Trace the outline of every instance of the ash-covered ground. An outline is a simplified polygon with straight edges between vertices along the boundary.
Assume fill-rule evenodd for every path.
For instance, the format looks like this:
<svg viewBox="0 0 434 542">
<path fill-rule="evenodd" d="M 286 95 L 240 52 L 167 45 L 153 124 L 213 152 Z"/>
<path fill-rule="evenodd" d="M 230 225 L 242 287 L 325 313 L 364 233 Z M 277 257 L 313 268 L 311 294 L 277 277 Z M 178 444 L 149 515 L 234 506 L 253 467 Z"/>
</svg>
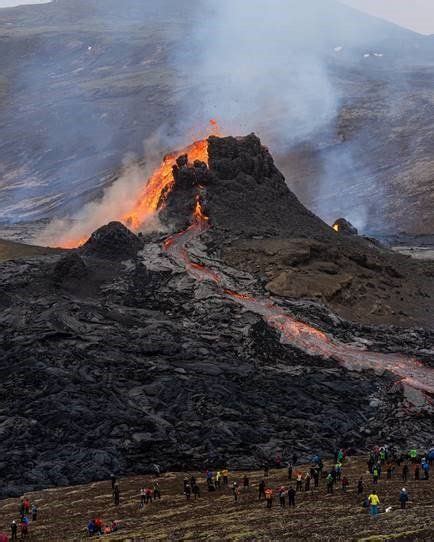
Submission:
<svg viewBox="0 0 434 542">
<path fill-rule="evenodd" d="M 0 390 L 1 404 L 0 433 L 2 494 L 19 494 L 30 489 L 106 478 L 110 472 L 139 473 L 151 469 L 153 462 L 171 470 L 228 464 L 232 468 L 258 467 L 277 452 L 292 450 L 307 458 L 314 451 L 332 452 L 338 445 L 358 449 L 380 441 L 400 446 L 427 445 L 432 436 L 433 355 L 432 306 L 434 273 L 432 263 L 414 261 L 359 237 L 336 233 L 308 210 L 291 194 L 268 152 L 254 134 L 243 138 L 209 138 L 209 166 L 180 163 L 175 184 L 159 216 L 181 243 L 179 233 L 190 224 L 199 192 L 208 227 L 188 237 L 177 251 L 168 250 L 167 235 L 156 234 L 138 237 L 117 222 L 99 229 L 81 249 L 8 259 L 0 264 Z M 283 313 L 287 319 L 306 324 L 303 334 L 315 329 L 325 333 L 321 340 L 339 344 L 339 360 L 287 341 L 252 302 L 248 305 L 238 302 L 234 292 L 251 295 Z M 392 353 L 391 364 L 382 365 L 382 353 Z M 361 361 L 353 362 L 354 352 L 362 353 Z M 341 361 L 348 349 L 348 364 Z M 377 309 L 365 310 L 375 302 Z"/>
</svg>

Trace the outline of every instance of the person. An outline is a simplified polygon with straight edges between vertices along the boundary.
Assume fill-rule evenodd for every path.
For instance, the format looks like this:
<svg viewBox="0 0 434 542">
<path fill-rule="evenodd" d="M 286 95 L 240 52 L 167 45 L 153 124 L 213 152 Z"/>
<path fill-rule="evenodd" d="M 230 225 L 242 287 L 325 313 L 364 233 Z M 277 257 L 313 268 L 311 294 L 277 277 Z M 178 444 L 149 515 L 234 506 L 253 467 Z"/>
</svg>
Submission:
<svg viewBox="0 0 434 542">
<path fill-rule="evenodd" d="M 370 506 L 370 513 L 373 517 L 377 515 L 378 513 L 378 507 L 380 503 L 379 497 L 378 496 L 375 490 L 373 490 L 371 494 L 370 494 L 368 498 Z"/>
<path fill-rule="evenodd" d="M 311 476 L 309 472 L 307 472 L 305 476 L 305 492 L 309 491 L 310 490 L 310 486 Z"/>
<path fill-rule="evenodd" d="M 337 454 L 337 461 L 338 463 L 342 463 L 342 462 L 344 458 L 344 453 L 342 449 L 339 449 L 338 453 Z"/>
<path fill-rule="evenodd" d="M 228 484 L 228 480 L 229 472 L 227 468 L 226 468 L 222 470 L 223 481 L 223 485 L 227 486 Z"/>
<path fill-rule="evenodd" d="M 288 506 L 291 507 L 291 506 L 295 507 L 295 499 L 296 493 L 293 487 L 291 485 L 288 489 L 287 493 L 288 495 Z"/>
<path fill-rule="evenodd" d="M 431 465 L 434 463 L 434 447 L 432 447 L 429 451 L 427 455 L 428 461 L 430 466 Z"/>
<path fill-rule="evenodd" d="M 36 504 L 33 504 L 32 507 L 32 521 L 37 521 L 38 511 Z"/>
<path fill-rule="evenodd" d="M 271 509 L 272 505 L 273 496 L 273 492 L 271 488 L 267 488 L 265 491 L 265 497 L 268 509 Z"/>
<path fill-rule="evenodd" d="M 317 488 L 319 487 L 319 475 L 320 477 L 319 469 L 317 468 L 315 468 L 313 472 L 314 483 L 314 487 Z"/>
<path fill-rule="evenodd" d="M 187 483 L 184 487 L 184 491 L 187 500 L 190 500 L 191 494 L 191 488 L 189 483 L 187 481 Z"/>
<path fill-rule="evenodd" d="M 139 507 L 142 508 L 143 508 L 145 504 L 146 494 L 145 488 L 141 488 L 143 489 L 140 489 L 140 503 Z"/>
<path fill-rule="evenodd" d="M 337 462 L 334 469 L 335 471 L 335 480 L 339 481 L 341 480 L 342 466 L 340 462 Z"/>
<path fill-rule="evenodd" d="M 120 492 L 119 485 L 116 483 L 115 485 L 113 497 L 115 506 L 118 506 L 120 503 Z"/>
<path fill-rule="evenodd" d="M 391 463 L 390 462 L 387 466 L 387 480 L 391 480 L 392 478 L 392 473 L 393 467 Z"/>
<path fill-rule="evenodd" d="M 373 484 L 377 485 L 376 484 L 378 483 L 379 475 L 379 470 L 377 466 L 375 466 L 372 473 L 373 475 Z"/>
<path fill-rule="evenodd" d="M 200 489 L 196 481 L 192 487 L 192 491 L 194 496 L 194 500 L 195 500 L 200 497 Z"/>
<path fill-rule="evenodd" d="M 295 466 L 297 463 L 298 458 L 296 454 L 294 453 L 292 456 L 292 464 Z"/>
<path fill-rule="evenodd" d="M 13 520 L 11 524 L 11 542 L 17 541 L 17 532 L 18 528 L 17 524 L 15 520 Z"/>
<path fill-rule="evenodd" d="M 358 482 L 357 489 L 357 494 L 359 495 L 363 494 L 364 490 L 364 485 L 362 477 L 361 477 Z"/>
<path fill-rule="evenodd" d="M 349 481 L 347 477 L 345 475 L 342 479 L 341 483 L 342 487 L 342 491 L 346 492 L 349 485 Z"/>
<path fill-rule="evenodd" d="M 402 488 L 402 489 L 400 492 L 399 498 L 401 509 L 405 509 L 406 507 L 406 505 L 409 499 L 408 493 L 406 489 L 407 488 Z"/>
<path fill-rule="evenodd" d="M 149 487 L 145 489 L 145 501 L 148 505 L 148 503 L 152 503 L 153 497 L 153 492 L 150 487 Z"/>
<path fill-rule="evenodd" d="M 111 473 L 110 476 L 112 491 L 114 494 L 115 485 L 117 480 L 115 474 Z"/>
<path fill-rule="evenodd" d="M 259 501 L 263 499 L 261 498 L 265 498 L 265 481 L 263 480 L 261 480 L 258 487 L 258 494 L 259 492 L 258 499 Z"/>
<path fill-rule="evenodd" d="M 420 480 L 420 470 L 419 465 L 416 465 L 415 469 L 414 470 L 414 479 L 416 480 Z"/>
<path fill-rule="evenodd" d="M 288 471 L 288 480 L 291 481 L 292 479 L 293 466 L 291 462 L 288 462 L 287 473 Z"/>
<path fill-rule="evenodd" d="M 232 491 L 234 498 L 234 502 L 237 502 L 238 500 L 239 490 L 237 482 L 234 481 L 232 485 Z"/>
<path fill-rule="evenodd" d="M 28 498 L 25 498 L 23 503 L 24 507 L 24 514 L 29 514 L 30 512 L 30 502 Z"/>
<path fill-rule="evenodd" d="M 298 473 L 296 479 L 296 491 L 302 491 L 302 474 L 300 473 Z"/>
<path fill-rule="evenodd" d="M 333 474 L 330 472 L 327 476 L 326 480 L 327 488 L 327 494 L 333 494 L 333 490 L 334 480 Z"/>
<path fill-rule="evenodd" d="M 424 480 L 428 480 L 429 478 L 429 463 L 428 463 L 425 458 L 422 462 L 422 468 L 424 475 Z"/>
<path fill-rule="evenodd" d="M 20 518 L 23 518 L 25 514 L 24 509 L 24 500 L 22 500 L 20 501 L 19 510 Z"/>
<path fill-rule="evenodd" d="M 103 534 L 103 523 L 101 518 L 95 518 L 94 520 L 95 530 L 95 534 Z"/>
<path fill-rule="evenodd" d="M 407 481 L 409 470 L 408 464 L 406 463 L 405 463 L 402 470 L 402 477 L 403 481 Z"/>
<path fill-rule="evenodd" d="M 264 478 L 267 478 L 269 475 L 269 468 L 268 464 L 265 464 L 263 468 L 264 472 Z"/>
<path fill-rule="evenodd" d="M 220 489 L 221 485 L 221 482 L 222 474 L 220 470 L 216 472 L 215 482 L 216 488 Z"/>
<path fill-rule="evenodd" d="M 89 537 L 92 537 L 96 532 L 96 528 L 95 523 L 93 519 L 90 519 L 87 526 L 88 533 Z"/>
<path fill-rule="evenodd" d="M 412 462 L 412 463 L 416 463 L 417 459 L 417 450 L 415 449 L 411 449 L 409 453 L 409 456 Z"/>
<path fill-rule="evenodd" d="M 29 533 L 29 520 L 27 516 L 25 514 L 24 517 L 23 517 L 20 525 L 21 533 L 21 538 L 24 539 L 28 537 Z"/>
<path fill-rule="evenodd" d="M 249 487 L 249 479 L 247 475 L 248 474 L 244 475 L 243 482 L 243 486 L 244 490 L 246 490 L 247 491 Z"/>
<path fill-rule="evenodd" d="M 282 486 L 281 486 L 278 493 L 280 506 L 282 508 L 286 506 L 286 500 L 285 502 L 286 493 L 285 488 Z"/>
<path fill-rule="evenodd" d="M 161 498 L 161 492 L 160 488 L 159 483 L 156 479 L 153 484 L 153 498 L 155 501 L 158 497 L 159 501 Z"/>
<path fill-rule="evenodd" d="M 116 532 L 118 529 L 118 522 L 115 520 L 113 520 L 111 526 L 111 532 Z"/>
</svg>

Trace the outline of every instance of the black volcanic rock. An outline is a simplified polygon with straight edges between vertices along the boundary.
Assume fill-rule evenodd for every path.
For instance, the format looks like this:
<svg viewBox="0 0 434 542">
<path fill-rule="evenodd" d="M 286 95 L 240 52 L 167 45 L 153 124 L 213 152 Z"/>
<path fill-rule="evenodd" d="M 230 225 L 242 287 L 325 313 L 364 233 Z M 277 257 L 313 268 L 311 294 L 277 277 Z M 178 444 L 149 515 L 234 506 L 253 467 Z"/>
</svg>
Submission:
<svg viewBox="0 0 434 542">
<path fill-rule="evenodd" d="M 295 451 L 306 460 L 315 452 L 331 455 L 338 445 L 364 449 L 368 444 L 389 443 L 402 447 L 431 444 L 432 414 L 417 392 L 411 396 L 392 374 L 348 370 L 331 359 L 325 359 L 281 342 L 279 334 L 260 315 L 239 304 L 212 280 L 198 280 L 196 274 L 204 263 L 220 276 L 222 286 L 265 298 L 267 289 L 282 296 L 275 305 L 343 342 L 369 343 L 373 350 L 416 354 L 428 362 L 434 334 L 427 330 L 361 326 L 339 318 L 321 304 L 283 299 L 293 285 L 322 283 L 304 269 L 321 273 L 330 295 L 348 295 L 346 287 L 360 275 L 366 280 L 400 292 L 400 279 L 389 266 L 387 257 L 357 236 L 340 236 L 301 205 L 287 187 L 268 152 L 254 134 L 243 138 L 209 138 L 209 168 L 199 161 L 192 164 L 183 156 L 174 169 L 176 182 L 159 217 L 177 231 L 189 224 L 198 193 L 212 226 L 199 240 L 191 236 L 187 250 L 196 265 L 185 268 L 186 254 L 164 250 L 165 236 L 150 236 L 146 244 L 121 224 L 113 222 L 97 230 L 83 247 L 70 256 L 48 255 L 0 263 L 0 301 L 0 457 L 1 495 L 17 494 L 37 488 L 107 478 L 110 473 L 150 472 L 155 462 L 165 469 L 202 469 L 207 466 L 256 467 L 270 461 L 278 449 Z M 270 284 L 272 258 L 276 258 L 281 276 Z M 236 254 L 227 255 L 225 242 Z M 118 262 L 133 258 L 126 266 Z M 53 285 L 53 274 L 61 282 Z"/>
<path fill-rule="evenodd" d="M 210 219 L 215 229 L 221 229 L 234 234 L 275 236 L 280 235 L 307 237 L 322 237 L 330 235 L 330 228 L 302 205 L 286 184 L 283 176 L 276 167 L 268 149 L 263 146 L 255 134 L 239 138 L 229 137 L 219 138 L 210 136 L 208 150 L 210 171 L 217 181 L 210 184 L 207 190 Z"/>
<path fill-rule="evenodd" d="M 88 271 L 84 262 L 80 256 L 77 253 L 68 254 L 63 257 L 57 262 L 53 271 L 53 279 L 55 283 L 61 283 L 66 280 L 74 279 L 79 280 L 86 277 L 88 275 Z"/>
<path fill-rule="evenodd" d="M 110 223 L 96 230 L 82 247 L 81 252 L 87 255 L 93 255 L 102 258 L 114 260 L 121 260 L 134 257 L 143 246 L 143 242 L 133 233 L 120 222 L 110 222 Z"/>
</svg>

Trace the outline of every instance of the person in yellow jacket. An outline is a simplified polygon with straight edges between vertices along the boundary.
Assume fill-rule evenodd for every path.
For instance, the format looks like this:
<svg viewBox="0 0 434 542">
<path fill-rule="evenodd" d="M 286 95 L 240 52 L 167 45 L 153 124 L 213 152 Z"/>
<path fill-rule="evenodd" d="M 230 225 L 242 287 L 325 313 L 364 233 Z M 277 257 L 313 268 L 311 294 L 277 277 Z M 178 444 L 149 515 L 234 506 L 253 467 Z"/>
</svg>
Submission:
<svg viewBox="0 0 434 542">
<path fill-rule="evenodd" d="M 219 490 L 221 486 L 221 482 L 222 474 L 220 471 L 217 471 L 215 479 L 216 481 L 216 486 Z"/>
<path fill-rule="evenodd" d="M 229 472 L 226 468 L 222 470 L 223 481 L 223 485 L 227 486 L 228 484 L 228 480 Z"/>
<path fill-rule="evenodd" d="M 380 504 L 380 500 L 376 492 L 374 491 L 369 495 L 368 499 L 370 504 L 370 514 L 375 517 L 378 513 L 378 505 Z"/>
</svg>

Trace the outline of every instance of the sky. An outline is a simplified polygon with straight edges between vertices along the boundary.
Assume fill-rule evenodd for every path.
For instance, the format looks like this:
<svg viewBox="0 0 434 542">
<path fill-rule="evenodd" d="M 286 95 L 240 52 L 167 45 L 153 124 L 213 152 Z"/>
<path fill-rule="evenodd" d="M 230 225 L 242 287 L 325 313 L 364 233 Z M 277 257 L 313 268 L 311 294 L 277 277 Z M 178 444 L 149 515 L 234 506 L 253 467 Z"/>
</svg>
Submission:
<svg viewBox="0 0 434 542">
<path fill-rule="evenodd" d="M 366 12 L 393 22 L 421 33 L 428 34 L 434 34 L 434 0 L 341 0 L 342 2 Z M 0 7 L 5 7 L 23 4 L 30 4 L 45 3 L 51 0 L 0 0 Z"/>
<path fill-rule="evenodd" d="M 399 25 L 416 31 L 425 34 L 434 34 L 434 0 L 342 0 L 340 1 L 358 9 L 393 22 Z"/>
</svg>

